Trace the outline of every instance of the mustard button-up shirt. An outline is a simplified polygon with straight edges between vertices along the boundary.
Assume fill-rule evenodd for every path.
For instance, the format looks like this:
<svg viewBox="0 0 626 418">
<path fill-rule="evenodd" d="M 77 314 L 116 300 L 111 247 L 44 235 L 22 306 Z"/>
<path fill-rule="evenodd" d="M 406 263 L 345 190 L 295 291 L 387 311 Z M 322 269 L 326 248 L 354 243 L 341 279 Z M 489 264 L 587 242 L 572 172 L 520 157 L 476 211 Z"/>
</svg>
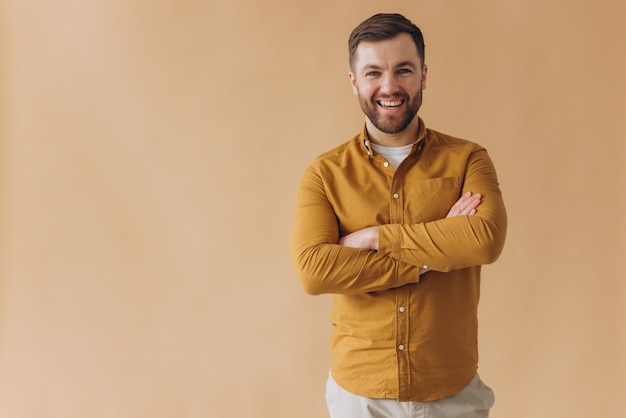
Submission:
<svg viewBox="0 0 626 418">
<path fill-rule="evenodd" d="M 333 356 L 331 372 L 336 382 L 351 393 L 373 398 L 394 398 L 400 401 L 428 401 L 451 396 L 465 387 L 475 375 L 478 363 L 477 324 L 481 265 L 494 262 L 500 254 L 505 240 L 507 218 L 494 166 L 485 149 L 477 144 L 427 129 L 421 119 L 419 133 L 408 157 L 394 170 L 383 157 L 372 150 L 365 130 L 350 141 L 318 157 L 305 171 L 298 187 L 295 218 L 291 239 L 291 254 L 301 285 L 310 294 L 333 294 L 331 351 Z M 351 232 L 375 225 L 379 225 L 379 251 L 370 251 L 337 245 L 339 238 Z M 462 194 L 469 191 L 482 194 L 482 201 L 475 215 L 445 218 L 449 210 Z M 420 267 L 431 269 L 420 277 Z"/>
</svg>

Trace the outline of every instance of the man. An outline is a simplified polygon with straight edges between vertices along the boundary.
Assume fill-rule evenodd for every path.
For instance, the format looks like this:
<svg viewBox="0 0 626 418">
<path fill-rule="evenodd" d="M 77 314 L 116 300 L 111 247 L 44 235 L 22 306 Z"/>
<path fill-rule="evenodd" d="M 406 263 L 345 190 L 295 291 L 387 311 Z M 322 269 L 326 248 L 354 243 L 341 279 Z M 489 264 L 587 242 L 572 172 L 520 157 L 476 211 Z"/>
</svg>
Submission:
<svg viewBox="0 0 626 418">
<path fill-rule="evenodd" d="M 506 214 L 493 164 L 484 148 L 476 144 L 428 129 L 418 115 L 428 71 L 424 61 L 424 42 L 420 29 L 399 14 L 376 14 L 355 28 L 349 39 L 351 85 L 365 115 L 365 127 L 358 136 L 317 158 L 304 172 L 297 193 L 297 205 L 291 241 L 291 255 L 302 286 L 310 294 L 333 293 L 333 333 L 331 341 L 333 360 L 327 386 L 327 402 L 331 418 L 390 417 L 487 417 L 494 400 L 492 391 L 478 378 L 477 319 L 481 265 L 494 262 L 502 251 L 506 229 Z"/>
</svg>

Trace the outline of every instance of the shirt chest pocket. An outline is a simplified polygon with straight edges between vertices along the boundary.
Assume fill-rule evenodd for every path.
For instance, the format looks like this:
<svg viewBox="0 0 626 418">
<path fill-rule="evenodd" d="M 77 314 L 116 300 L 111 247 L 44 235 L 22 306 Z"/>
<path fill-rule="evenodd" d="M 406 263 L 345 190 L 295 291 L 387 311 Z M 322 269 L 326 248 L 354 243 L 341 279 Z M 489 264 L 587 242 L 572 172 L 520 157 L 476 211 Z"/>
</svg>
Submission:
<svg viewBox="0 0 626 418">
<path fill-rule="evenodd" d="M 426 222 L 441 219 L 445 217 L 452 206 L 458 199 L 461 193 L 460 186 L 460 179 L 456 177 L 441 177 L 409 182 L 405 186 L 405 209 L 404 207 L 405 218 L 404 223 L 415 223 Z"/>
</svg>

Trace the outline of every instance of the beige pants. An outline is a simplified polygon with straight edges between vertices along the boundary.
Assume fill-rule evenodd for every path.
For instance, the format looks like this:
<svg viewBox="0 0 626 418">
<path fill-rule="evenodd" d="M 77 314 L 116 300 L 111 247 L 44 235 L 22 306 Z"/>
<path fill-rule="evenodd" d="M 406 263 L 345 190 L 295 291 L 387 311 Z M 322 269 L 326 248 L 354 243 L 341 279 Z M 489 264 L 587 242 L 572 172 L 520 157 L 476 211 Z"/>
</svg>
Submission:
<svg viewBox="0 0 626 418">
<path fill-rule="evenodd" d="M 363 397 L 350 393 L 339 386 L 330 375 L 327 382 L 326 393 L 326 399 L 331 418 L 487 418 L 495 400 L 493 391 L 482 382 L 477 374 L 466 388 L 460 392 L 450 397 L 438 400 L 425 402 L 399 402 L 394 399 L 375 399 Z"/>
</svg>

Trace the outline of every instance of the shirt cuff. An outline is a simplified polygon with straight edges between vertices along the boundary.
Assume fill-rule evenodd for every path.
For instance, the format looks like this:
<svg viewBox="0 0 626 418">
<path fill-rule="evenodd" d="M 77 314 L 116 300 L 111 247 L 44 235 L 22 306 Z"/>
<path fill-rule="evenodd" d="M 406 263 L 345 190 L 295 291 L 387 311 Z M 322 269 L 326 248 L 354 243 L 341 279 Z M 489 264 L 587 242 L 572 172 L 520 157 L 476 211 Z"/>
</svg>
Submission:
<svg viewBox="0 0 626 418">
<path fill-rule="evenodd" d="M 380 225 L 378 231 L 379 235 L 378 252 L 383 255 L 388 256 L 400 261 L 401 249 L 401 226 L 397 224 Z"/>
</svg>

